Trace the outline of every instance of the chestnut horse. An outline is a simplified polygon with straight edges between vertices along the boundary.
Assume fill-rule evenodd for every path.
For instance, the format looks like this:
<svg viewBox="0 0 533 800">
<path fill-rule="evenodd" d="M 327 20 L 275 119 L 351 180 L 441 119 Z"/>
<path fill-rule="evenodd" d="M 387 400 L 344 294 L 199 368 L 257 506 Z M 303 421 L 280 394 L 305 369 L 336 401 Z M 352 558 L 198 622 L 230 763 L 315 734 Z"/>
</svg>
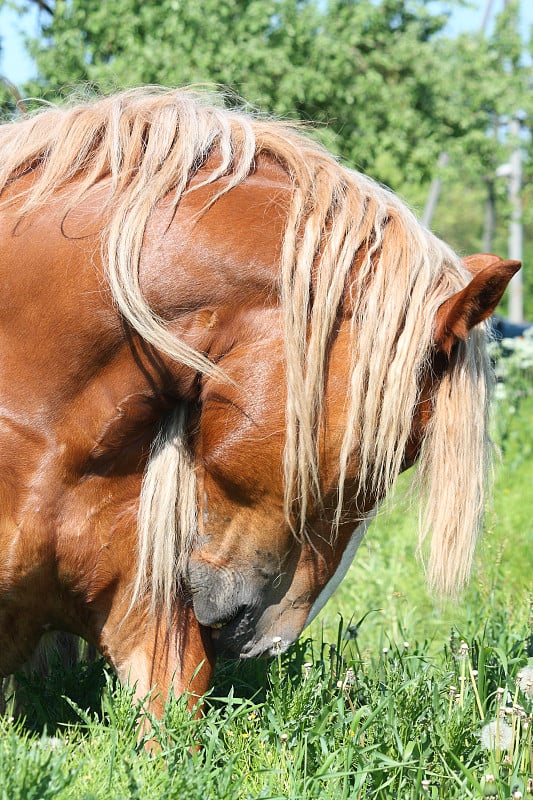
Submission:
<svg viewBox="0 0 533 800">
<path fill-rule="evenodd" d="M 205 692 L 216 653 L 245 657 L 271 653 L 292 643 L 343 574 L 372 514 L 400 472 L 417 462 L 423 506 L 420 541 L 431 531 L 428 577 L 433 588 L 453 592 L 467 580 L 482 512 L 488 459 L 487 408 L 490 380 L 482 321 L 493 311 L 518 264 L 486 255 L 461 260 L 417 221 L 395 196 L 367 178 L 342 166 L 294 126 L 226 110 L 189 91 L 135 90 L 67 108 L 51 108 L 0 128 L 1 411 L 0 422 L 0 674 L 10 674 L 30 655 L 45 630 L 73 631 L 98 647 L 122 678 L 136 683 L 139 696 L 155 685 L 161 705 L 169 690 Z"/>
</svg>

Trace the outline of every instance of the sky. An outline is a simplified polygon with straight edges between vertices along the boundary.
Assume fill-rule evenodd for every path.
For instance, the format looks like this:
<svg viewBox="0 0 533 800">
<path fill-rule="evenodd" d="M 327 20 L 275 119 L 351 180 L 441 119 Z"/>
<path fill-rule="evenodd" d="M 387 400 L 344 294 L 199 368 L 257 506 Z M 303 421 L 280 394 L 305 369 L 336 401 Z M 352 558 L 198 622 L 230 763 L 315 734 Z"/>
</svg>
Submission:
<svg viewBox="0 0 533 800">
<path fill-rule="evenodd" d="M 23 36 L 20 32 L 21 28 L 27 33 L 32 34 L 37 33 L 38 29 L 39 12 L 34 6 L 22 21 L 14 11 L 5 5 L 0 11 L 0 38 L 2 50 L 0 54 L 0 75 L 4 76 L 17 85 L 21 84 L 35 75 L 35 67 L 31 59 L 25 52 L 23 44 Z M 465 31 L 479 31 L 486 6 L 490 0 L 469 0 L 467 7 L 458 8 L 454 10 L 448 28 L 450 35 Z M 522 25 L 525 38 L 533 23 L 533 0 L 521 0 L 521 7 Z M 501 10 L 505 0 L 492 0 L 492 16 Z M 442 4 L 435 0 L 436 7 Z"/>
<path fill-rule="evenodd" d="M 0 75 L 4 76 L 17 85 L 21 84 L 35 75 L 35 67 L 31 59 L 24 50 L 23 37 L 19 32 L 21 25 L 30 36 L 38 31 L 38 9 L 32 9 L 22 21 L 12 8 L 5 6 L 0 10 L 0 44 L 1 48 L 0 57 Z"/>
</svg>

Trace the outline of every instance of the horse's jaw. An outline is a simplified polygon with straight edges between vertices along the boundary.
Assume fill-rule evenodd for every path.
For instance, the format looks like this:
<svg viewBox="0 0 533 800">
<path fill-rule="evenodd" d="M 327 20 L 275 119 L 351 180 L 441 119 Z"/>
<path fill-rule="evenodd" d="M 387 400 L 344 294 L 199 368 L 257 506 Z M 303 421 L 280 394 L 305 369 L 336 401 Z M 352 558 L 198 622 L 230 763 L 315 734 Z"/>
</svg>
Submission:
<svg viewBox="0 0 533 800">
<path fill-rule="evenodd" d="M 336 571 L 314 602 L 308 616 L 304 627 L 307 627 L 324 607 L 329 599 L 334 593 L 345 576 L 352 563 L 356 552 L 369 526 L 375 515 L 376 511 L 374 510 L 369 513 L 364 521 L 360 523 L 354 531 L 351 538 L 344 551 Z"/>
<path fill-rule="evenodd" d="M 324 607 L 343 579 L 352 563 L 356 552 L 365 535 L 367 530 L 375 515 L 376 510 L 372 510 L 362 522 L 355 529 L 344 551 L 336 571 L 313 603 L 302 627 L 297 630 L 291 630 L 284 624 L 282 614 L 276 627 L 275 623 L 268 632 L 260 637 L 253 640 L 243 647 L 240 657 L 245 659 L 264 656 L 275 656 L 284 652 L 293 644 L 303 630 L 311 623 Z M 272 635 L 277 626 L 278 634 Z"/>
</svg>

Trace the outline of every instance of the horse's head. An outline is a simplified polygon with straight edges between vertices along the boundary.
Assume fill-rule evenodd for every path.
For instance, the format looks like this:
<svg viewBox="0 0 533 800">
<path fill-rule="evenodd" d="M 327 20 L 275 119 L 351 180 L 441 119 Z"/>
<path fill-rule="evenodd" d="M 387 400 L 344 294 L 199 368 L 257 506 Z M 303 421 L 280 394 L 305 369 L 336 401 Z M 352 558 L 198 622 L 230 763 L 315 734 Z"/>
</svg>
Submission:
<svg viewBox="0 0 533 800">
<path fill-rule="evenodd" d="M 195 449 L 198 458 L 199 538 L 188 565 L 187 577 L 197 618 L 202 624 L 212 627 L 217 650 L 231 655 L 250 656 L 272 653 L 294 641 L 304 626 L 315 599 L 334 573 L 355 526 L 355 511 L 348 525 L 344 521 L 335 537 L 331 533 L 336 501 L 335 477 L 342 422 L 341 384 L 344 353 L 341 335 L 334 346 L 331 361 L 339 375 L 331 375 L 331 394 L 327 399 L 330 429 L 321 446 L 320 465 L 324 508 L 315 501 L 308 509 L 305 529 L 299 532 L 296 519 L 286 514 L 284 490 L 284 450 L 286 438 L 286 393 L 285 354 L 279 310 L 260 311 L 243 311 L 232 324 L 253 333 L 253 342 L 243 341 L 218 362 L 232 380 L 231 384 L 219 378 L 204 377 Z"/>
<path fill-rule="evenodd" d="M 231 382 L 219 377 L 203 377 L 194 445 L 197 461 L 199 533 L 186 569 L 186 580 L 192 593 L 195 613 L 200 623 L 213 629 L 214 645 L 220 654 L 247 657 L 276 652 L 293 642 L 345 573 L 375 507 L 386 488 L 386 482 L 372 482 L 371 475 L 360 481 L 361 461 L 366 459 L 365 471 L 373 469 L 373 450 L 365 454 L 364 437 L 346 438 L 346 428 L 350 423 L 350 388 L 353 341 L 350 318 L 341 319 L 328 346 L 322 418 L 317 439 L 319 486 L 309 485 L 305 524 L 300 526 L 297 500 L 287 514 L 285 487 L 288 479 L 284 450 L 287 440 L 287 369 L 281 310 L 252 308 L 229 312 L 237 344 L 217 360 Z M 472 329 L 492 312 L 517 265 L 494 257 L 473 257 L 467 262 L 474 280 L 440 304 L 435 316 L 431 347 L 416 381 L 416 400 L 407 415 L 408 428 L 395 434 L 403 451 L 398 455 L 400 472 L 417 460 L 432 421 L 441 382 L 461 380 L 457 352 Z M 343 469 L 343 490 L 339 499 L 339 471 Z M 349 452 L 342 469 L 342 450 L 347 443 Z M 216 321 L 221 328 L 230 321 L 221 317 Z M 377 422 L 374 435 L 385 435 Z M 454 460 L 453 452 L 437 456 Z M 397 397 L 398 413 L 403 399 Z"/>
</svg>

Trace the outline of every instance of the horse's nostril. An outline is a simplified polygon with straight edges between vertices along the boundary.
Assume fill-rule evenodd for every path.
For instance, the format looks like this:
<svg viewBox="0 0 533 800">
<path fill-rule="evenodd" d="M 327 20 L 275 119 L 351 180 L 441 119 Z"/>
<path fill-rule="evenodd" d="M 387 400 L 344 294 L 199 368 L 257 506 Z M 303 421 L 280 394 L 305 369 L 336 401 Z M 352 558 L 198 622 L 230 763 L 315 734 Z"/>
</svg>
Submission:
<svg viewBox="0 0 533 800">
<path fill-rule="evenodd" d="M 235 622 L 236 618 L 242 618 L 254 604 L 254 594 L 252 582 L 246 581 L 239 573 L 235 573 L 227 569 L 215 568 L 203 561 L 190 559 L 188 573 L 188 582 L 191 590 L 193 606 L 196 618 L 202 626 L 215 630 L 219 630 Z"/>
</svg>

